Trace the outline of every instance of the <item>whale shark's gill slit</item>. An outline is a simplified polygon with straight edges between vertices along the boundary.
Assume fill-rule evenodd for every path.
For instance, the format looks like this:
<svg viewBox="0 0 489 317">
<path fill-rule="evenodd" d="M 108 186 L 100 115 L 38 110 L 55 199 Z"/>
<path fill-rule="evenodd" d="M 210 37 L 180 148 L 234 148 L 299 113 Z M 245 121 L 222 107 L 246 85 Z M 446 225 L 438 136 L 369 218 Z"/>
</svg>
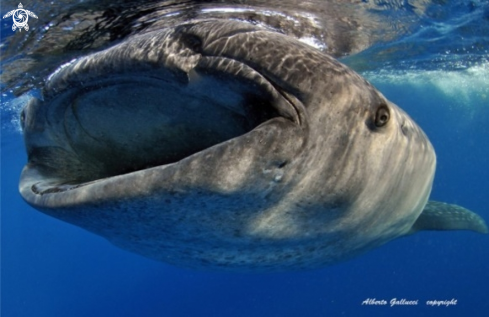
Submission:
<svg viewBox="0 0 489 317">
<path fill-rule="evenodd" d="M 76 164 L 65 164 L 56 177 L 69 185 L 53 188 L 54 192 L 67 190 L 79 184 L 159 166 L 171 164 L 216 145 L 245 134 L 267 121 L 279 115 L 274 107 L 274 100 L 266 90 L 251 86 L 239 79 L 213 74 L 202 74 L 186 85 L 179 82 L 146 76 L 121 79 L 101 79 L 89 88 L 79 89 L 74 98 L 61 99 L 59 103 L 65 106 L 63 128 L 70 149 L 48 153 L 64 156 L 70 162 L 77 161 Z M 34 192 L 45 193 L 44 189 L 32 188 Z"/>
</svg>

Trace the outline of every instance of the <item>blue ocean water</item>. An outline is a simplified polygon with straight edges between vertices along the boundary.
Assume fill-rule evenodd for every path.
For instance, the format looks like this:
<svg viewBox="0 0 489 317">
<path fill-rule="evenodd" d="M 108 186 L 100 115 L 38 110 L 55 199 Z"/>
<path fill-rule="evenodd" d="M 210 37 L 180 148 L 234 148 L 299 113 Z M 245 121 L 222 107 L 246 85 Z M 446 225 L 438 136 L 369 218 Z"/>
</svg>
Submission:
<svg viewBox="0 0 489 317">
<path fill-rule="evenodd" d="M 261 274 L 239 274 L 192 271 L 153 261 L 114 247 L 104 239 L 40 213 L 23 202 L 17 190 L 18 178 L 26 159 L 17 117 L 24 100 L 6 94 L 2 96 L 1 163 L 1 317 L 85 316 L 389 316 L 489 316 L 489 236 L 468 232 L 424 232 L 397 240 L 353 260 L 319 270 L 304 272 Z M 454 57 L 452 52 L 443 55 L 444 61 L 437 66 L 427 67 L 431 52 L 416 56 L 409 67 L 398 69 L 386 68 L 362 71 L 364 75 L 389 99 L 408 112 L 428 135 L 437 152 L 438 164 L 432 195 L 433 199 L 462 205 L 477 212 L 489 222 L 489 68 L 487 46 L 482 46 L 482 57 L 474 60 L 472 55 Z M 419 301 L 417 306 L 361 305 L 367 299 L 385 300 L 389 303 L 393 298 Z M 458 49 L 460 32 L 447 33 L 454 43 L 445 38 L 450 51 Z M 457 305 L 434 307 L 425 304 L 427 300 L 455 300 Z M 439 26 L 441 30 L 453 27 L 452 21 Z M 479 23 L 489 23 L 488 19 L 480 18 Z M 404 41 L 416 42 L 410 37 Z"/>
</svg>

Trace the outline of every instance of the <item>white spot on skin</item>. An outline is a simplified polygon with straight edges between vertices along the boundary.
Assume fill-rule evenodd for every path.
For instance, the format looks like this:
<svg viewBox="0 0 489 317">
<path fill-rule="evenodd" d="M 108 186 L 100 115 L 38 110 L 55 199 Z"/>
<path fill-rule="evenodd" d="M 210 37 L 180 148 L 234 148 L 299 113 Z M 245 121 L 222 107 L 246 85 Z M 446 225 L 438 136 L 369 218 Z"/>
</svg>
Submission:
<svg viewBox="0 0 489 317">
<path fill-rule="evenodd" d="M 280 182 L 282 180 L 283 176 L 283 174 L 284 174 L 282 170 L 279 170 L 275 176 L 274 179 L 275 182 Z"/>
</svg>

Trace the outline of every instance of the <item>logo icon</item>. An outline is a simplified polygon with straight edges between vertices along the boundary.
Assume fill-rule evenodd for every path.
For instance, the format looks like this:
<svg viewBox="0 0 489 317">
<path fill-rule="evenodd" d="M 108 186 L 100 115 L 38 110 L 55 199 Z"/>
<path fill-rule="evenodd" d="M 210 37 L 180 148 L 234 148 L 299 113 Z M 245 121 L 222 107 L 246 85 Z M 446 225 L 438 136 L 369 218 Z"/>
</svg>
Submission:
<svg viewBox="0 0 489 317">
<path fill-rule="evenodd" d="M 19 2 L 18 9 L 14 10 L 11 11 L 4 15 L 3 18 L 7 18 L 11 16 L 12 16 L 13 21 L 12 30 L 15 31 L 18 27 L 19 31 L 21 31 L 23 27 L 27 32 L 29 29 L 29 27 L 27 23 L 28 21 L 28 17 L 30 16 L 37 19 L 38 17 L 32 12 L 28 10 L 23 9 L 23 5 Z"/>
</svg>

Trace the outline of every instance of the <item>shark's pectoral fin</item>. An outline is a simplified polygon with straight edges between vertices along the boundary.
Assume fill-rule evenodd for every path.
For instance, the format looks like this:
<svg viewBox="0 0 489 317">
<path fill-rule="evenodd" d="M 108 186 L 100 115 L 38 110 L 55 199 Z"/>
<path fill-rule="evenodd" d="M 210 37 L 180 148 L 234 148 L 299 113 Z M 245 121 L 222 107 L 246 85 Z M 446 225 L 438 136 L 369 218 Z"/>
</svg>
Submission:
<svg viewBox="0 0 489 317">
<path fill-rule="evenodd" d="M 484 220 L 477 214 L 467 209 L 457 205 L 434 201 L 429 201 L 420 215 L 412 227 L 410 233 L 414 233 L 423 230 L 469 230 L 481 233 L 488 233 L 488 229 Z"/>
</svg>

